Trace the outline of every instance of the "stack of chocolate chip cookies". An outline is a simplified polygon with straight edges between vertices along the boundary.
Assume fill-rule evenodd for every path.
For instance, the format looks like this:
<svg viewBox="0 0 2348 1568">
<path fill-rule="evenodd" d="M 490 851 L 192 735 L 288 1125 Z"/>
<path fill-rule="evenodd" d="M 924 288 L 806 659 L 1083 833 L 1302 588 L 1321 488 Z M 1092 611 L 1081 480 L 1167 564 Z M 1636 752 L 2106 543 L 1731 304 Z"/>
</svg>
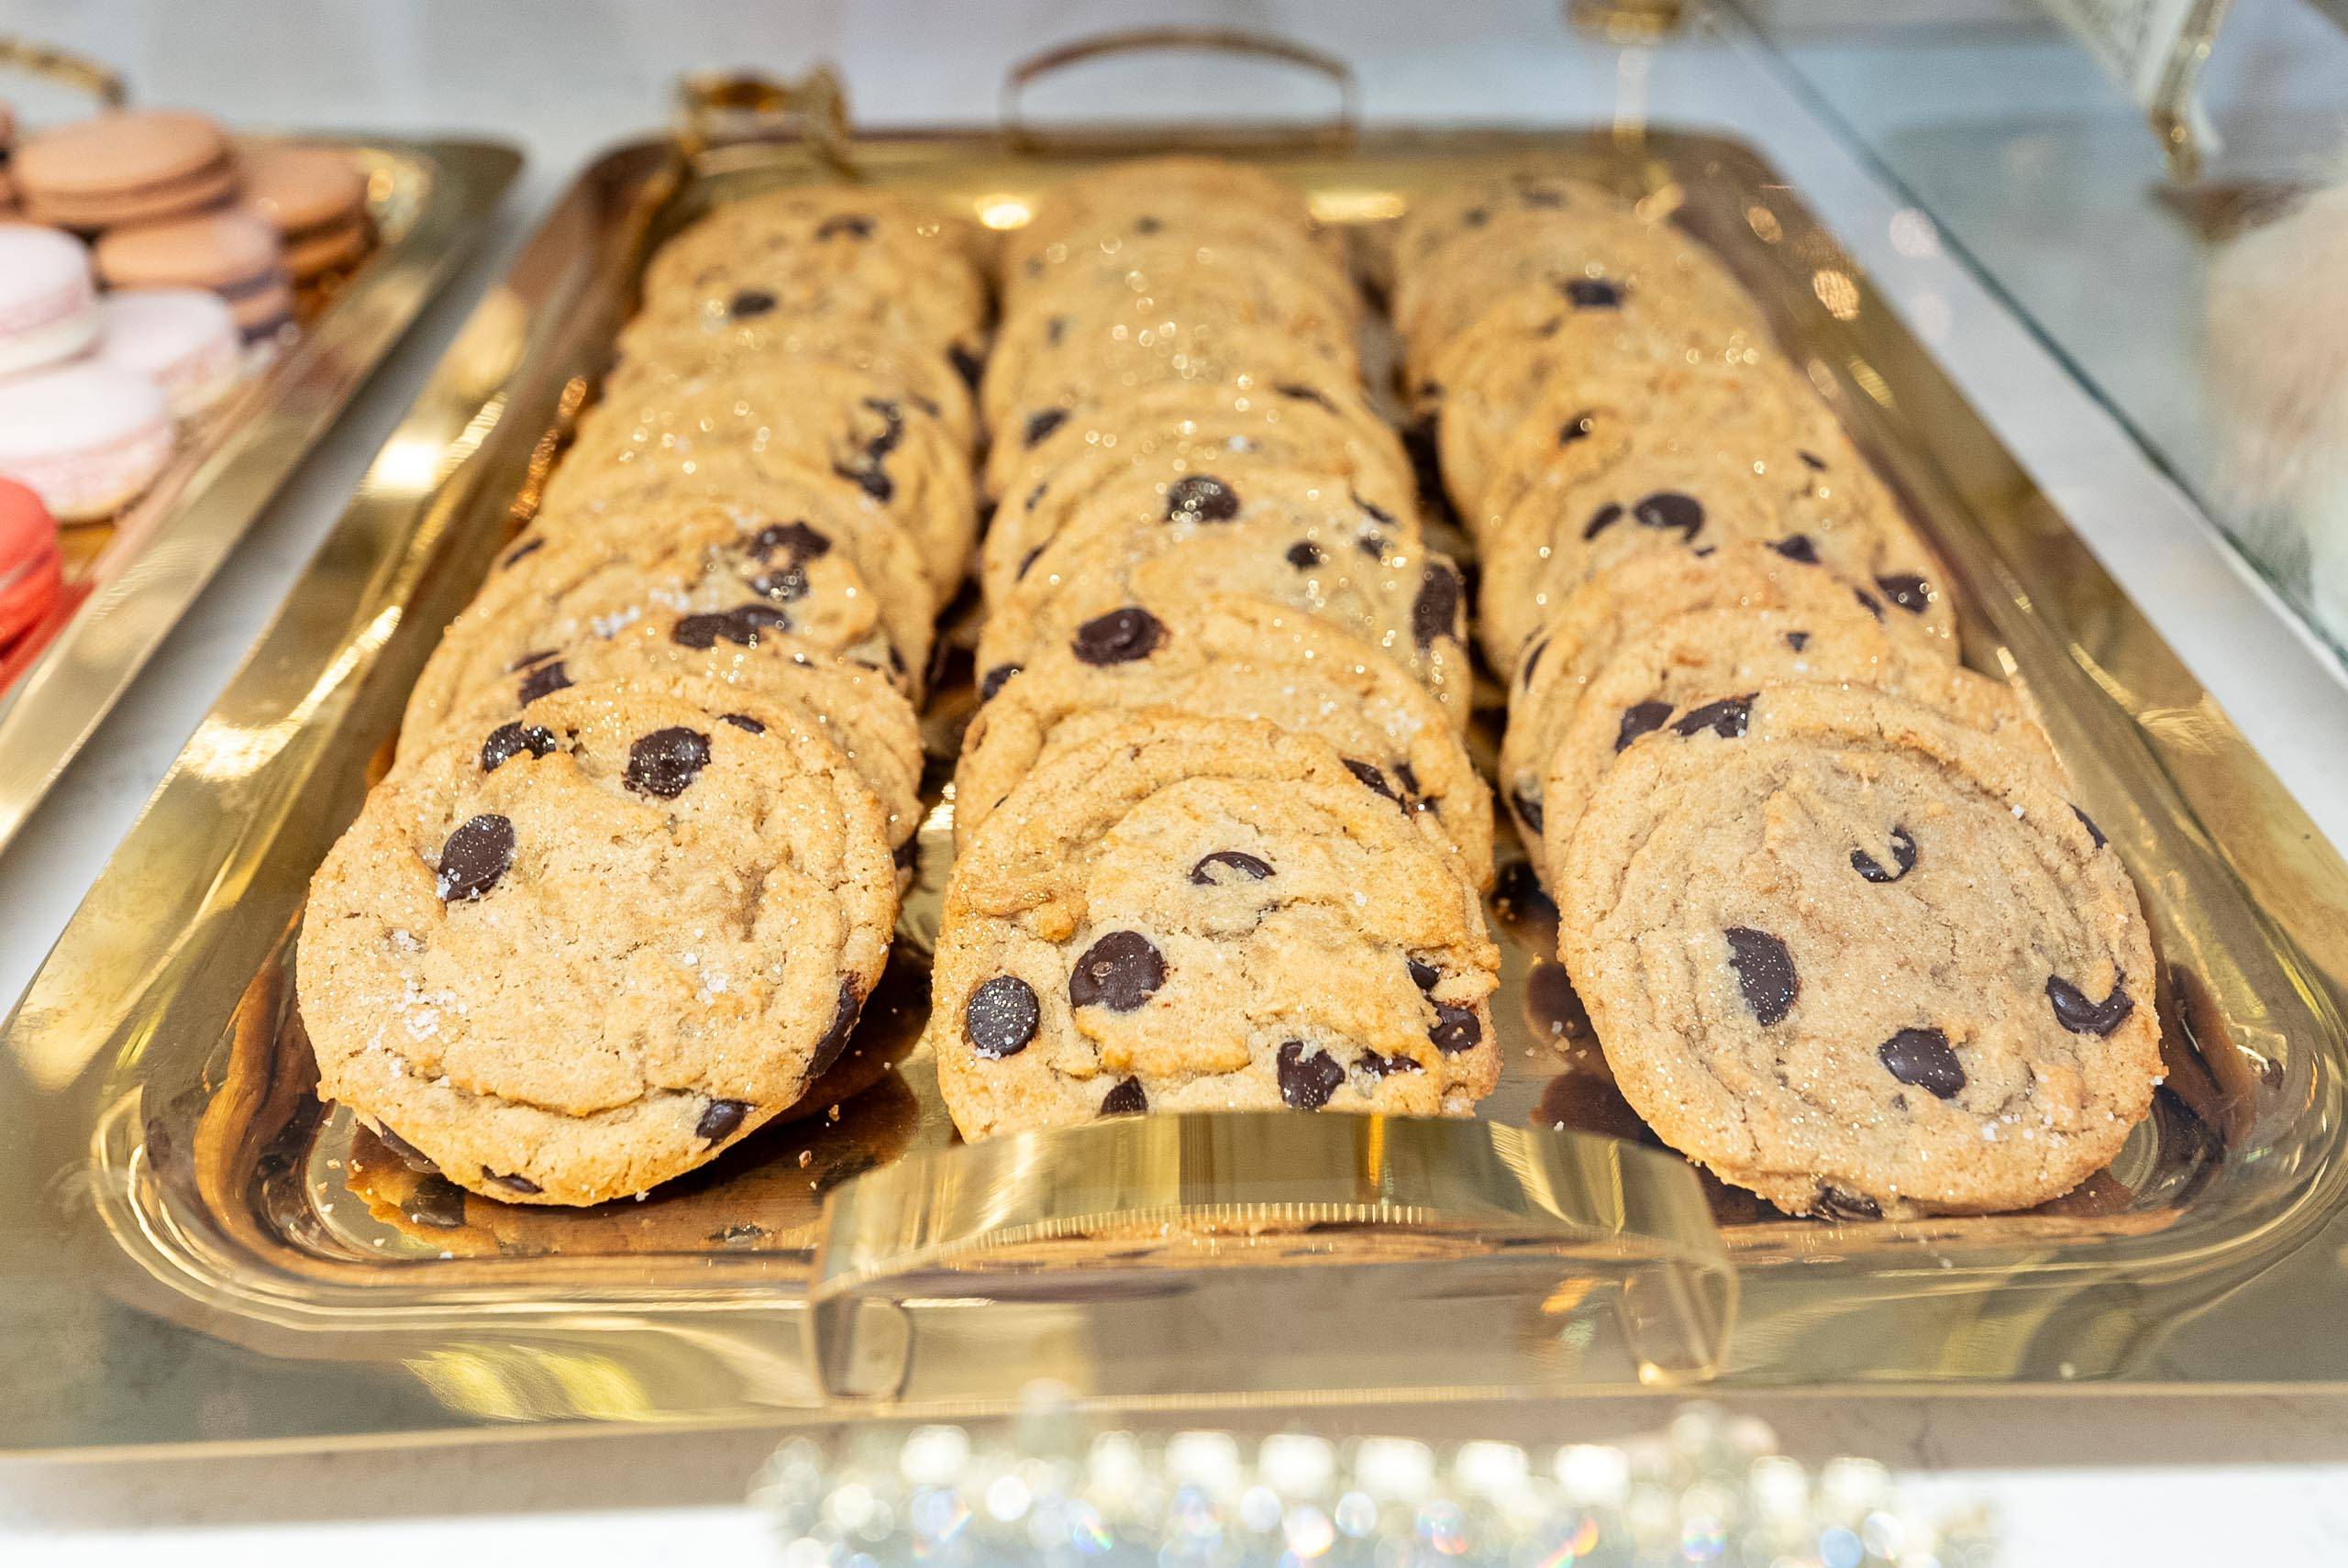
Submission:
<svg viewBox="0 0 2348 1568">
<path fill-rule="evenodd" d="M 953 790 L 958 857 L 942 912 L 928 1038 L 953 1119 L 969 1138 L 1155 1110 L 1289 1109 L 1466 1114 L 1501 1069 L 1487 1004 L 1498 968 L 1478 894 L 1491 878 L 1491 805 L 1462 741 L 1470 682 L 1460 573 L 1426 544 L 1401 443 L 1366 400 L 1358 348 L 1364 311 L 1343 248 L 1290 188 L 1249 170 L 1203 160 L 1152 160 L 1071 180 L 1046 193 L 1002 253 L 1002 321 L 979 398 L 992 440 L 984 481 L 996 508 L 979 558 L 987 612 L 975 662 L 982 703 L 969 728 Z"/>
<path fill-rule="evenodd" d="M 975 231 L 918 204 L 866 190 L 802 189 L 723 206 L 657 252 L 601 402 L 583 416 L 527 530 L 503 551 L 474 602 L 451 624 L 411 696 L 393 767 L 316 876 L 299 951 L 299 994 L 326 1097 L 344 1102 L 398 1152 L 469 1189 L 508 1201 L 579 1205 L 634 1194 L 692 1168 L 791 1108 L 841 1059 L 886 957 L 921 809 L 918 701 L 936 612 L 958 591 L 975 542 L 973 371 L 991 307 Z"/>
<path fill-rule="evenodd" d="M 1882 1216 L 2017 1209 L 2058 1196 L 2109 1162 L 2148 1106 L 2160 1069 L 2152 944 L 2127 874 L 2098 827 L 2070 801 L 2066 774 L 2019 692 L 1959 666 L 1944 572 L 1808 383 L 1773 348 L 1754 305 L 1715 260 L 1673 226 L 1578 182 L 1534 171 L 1421 203 L 1397 233 L 1393 298 L 1411 392 L 1482 563 L 1479 640 L 1511 693 L 1500 783 L 1534 863 L 1559 902 L 1562 955 L 1624 1096 L 1663 1139 L 1789 1212 Z"/>
</svg>

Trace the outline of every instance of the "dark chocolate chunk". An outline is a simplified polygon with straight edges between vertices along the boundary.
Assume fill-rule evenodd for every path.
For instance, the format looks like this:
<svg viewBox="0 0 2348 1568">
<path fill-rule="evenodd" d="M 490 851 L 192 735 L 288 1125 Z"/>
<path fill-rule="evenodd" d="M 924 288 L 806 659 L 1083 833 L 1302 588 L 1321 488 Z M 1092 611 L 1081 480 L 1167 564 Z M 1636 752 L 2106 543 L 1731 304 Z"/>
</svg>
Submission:
<svg viewBox="0 0 2348 1568">
<path fill-rule="evenodd" d="M 809 580 L 802 568 L 794 564 L 777 571 L 764 573 L 748 580 L 748 586 L 753 591 L 778 603 L 794 602 L 806 597 L 811 591 Z"/>
<path fill-rule="evenodd" d="M 517 701 L 525 706 L 556 691 L 568 688 L 572 684 L 562 659 L 558 658 L 539 665 L 530 670 L 520 682 L 517 689 Z"/>
<path fill-rule="evenodd" d="M 755 289 L 744 289 L 734 294 L 728 304 L 728 314 L 734 319 L 740 320 L 756 318 L 772 312 L 779 304 L 777 296 L 770 292 Z"/>
<path fill-rule="evenodd" d="M 2100 1002 L 2092 1001 L 2077 986 L 2059 977 L 2049 977 L 2045 988 L 2058 1022 L 2070 1032 L 2109 1035 L 2132 1014 L 2134 1003 L 2121 982 L 2116 978 L 2110 993 Z"/>
<path fill-rule="evenodd" d="M 628 789 L 661 799 L 675 799 L 689 787 L 713 756 L 708 735 L 680 726 L 670 726 L 642 736 L 631 745 L 623 781 Z"/>
<path fill-rule="evenodd" d="M 1863 1195 L 1849 1193 L 1822 1183 L 1818 1197 L 1810 1212 L 1821 1218 L 1849 1220 L 1877 1220 L 1881 1218 L 1881 1207 L 1876 1200 Z"/>
<path fill-rule="evenodd" d="M 1802 652 L 1806 647 L 1811 635 L 1808 631 L 1797 630 L 1784 633 L 1785 640 L 1791 650 L 1798 653 Z"/>
<path fill-rule="evenodd" d="M 1406 966 L 1408 974 L 1415 986 L 1423 992 L 1428 991 L 1440 981 L 1441 972 L 1436 966 L 1414 956 L 1406 955 Z"/>
<path fill-rule="evenodd" d="M 1308 540 L 1296 542 L 1285 553 L 1285 558 L 1291 566 L 1300 570 L 1308 570 L 1325 563 L 1325 553 L 1315 544 Z"/>
<path fill-rule="evenodd" d="M 1252 880 L 1262 880 L 1273 876 L 1273 867 L 1262 859 L 1244 852 L 1225 850 L 1213 852 L 1198 860 L 1189 872 L 1189 880 L 1193 884 L 1206 886 L 1224 885 L 1234 878 L 1216 876 L 1217 867 L 1225 867 Z"/>
<path fill-rule="evenodd" d="M 1673 705 L 1666 700 L 1651 699 L 1630 706 L 1623 711 L 1613 749 L 1619 754 L 1641 736 L 1660 728 L 1672 713 Z"/>
<path fill-rule="evenodd" d="M 1324 1106 L 1346 1079 L 1346 1069 L 1326 1052 L 1315 1050 L 1308 1054 L 1301 1041 L 1288 1041 L 1277 1049 L 1277 1075 L 1282 1100 L 1291 1108 L 1303 1110 L 1317 1110 Z"/>
<path fill-rule="evenodd" d="M 1381 1078 L 1401 1073 L 1414 1073 L 1423 1071 L 1422 1065 L 1408 1055 L 1398 1054 L 1392 1056 L 1386 1056 L 1373 1051 L 1365 1051 L 1356 1064 L 1357 1067 L 1375 1077 Z"/>
<path fill-rule="evenodd" d="M 885 504 L 893 498 L 894 481 L 878 466 L 853 467 L 835 462 L 832 469 L 835 475 L 854 483 L 871 499 Z"/>
<path fill-rule="evenodd" d="M 1242 503 L 1235 491 L 1223 480 L 1209 475 L 1192 473 L 1174 482 L 1168 491 L 1165 514 L 1167 521 L 1208 522 L 1228 521 L 1237 516 Z"/>
<path fill-rule="evenodd" d="M 462 1228 L 466 1221 L 466 1192 L 437 1172 L 423 1176 L 401 1207 L 411 1222 L 433 1228 L 450 1230 Z"/>
<path fill-rule="evenodd" d="M 1890 1075 L 1902 1083 L 1922 1088 L 1942 1099 L 1952 1099 L 1964 1088 L 1966 1079 L 1960 1063 L 1944 1032 L 1935 1028 L 1910 1028 L 1900 1029 L 1878 1047 L 1877 1056 Z"/>
<path fill-rule="evenodd" d="M 504 815 L 483 814 L 472 817 L 454 830 L 444 843 L 436 878 L 437 890 L 444 902 L 477 900 L 493 888 L 511 866 L 516 843 L 513 823 Z"/>
<path fill-rule="evenodd" d="M 695 1135 L 700 1141 L 713 1144 L 722 1143 L 738 1129 L 753 1108 L 748 1102 L 725 1099 L 711 1099 L 696 1121 Z"/>
<path fill-rule="evenodd" d="M 1819 565 L 1819 560 L 1813 542 L 1807 535 L 1794 534 L 1770 544 L 1769 547 L 1785 558 L 1805 564 Z"/>
<path fill-rule="evenodd" d="M 1545 635 L 1534 642 L 1523 656 L 1518 670 L 1518 682 L 1521 687 L 1529 687 L 1550 644 L 1550 638 Z"/>
<path fill-rule="evenodd" d="M 1442 1053 L 1448 1055 L 1467 1051 L 1479 1043 L 1482 1037 L 1480 1022 L 1473 1010 L 1434 1002 L 1438 1021 L 1429 1032 L 1429 1038 Z"/>
<path fill-rule="evenodd" d="M 525 538 L 503 558 L 500 564 L 502 568 L 510 568 L 544 547 L 547 540 L 541 535 Z"/>
<path fill-rule="evenodd" d="M 1463 588 L 1458 572 L 1445 562 L 1430 562 L 1424 569 L 1422 582 L 1412 607 L 1413 638 L 1422 648 L 1428 647 L 1440 637 L 1456 636 Z"/>
<path fill-rule="evenodd" d="M 1356 536 L 1356 547 L 1358 551 L 1374 560 L 1384 561 L 1389 543 L 1385 536 L 1375 529 L 1364 529 Z"/>
<path fill-rule="evenodd" d="M 795 564 L 822 557 L 831 549 L 832 542 L 828 536 L 803 521 L 768 525 L 753 535 L 747 547 L 748 552 L 762 564 L 779 551 L 786 552 L 790 561 Z"/>
<path fill-rule="evenodd" d="M 1672 725 L 1675 734 L 1689 738 L 1707 729 L 1722 738 L 1740 738 L 1746 734 L 1751 705 L 1757 692 L 1722 699 L 1690 710 Z"/>
<path fill-rule="evenodd" d="M 960 344 L 948 346 L 947 353 L 956 370 L 971 389 L 976 390 L 983 372 L 983 359 L 976 352 Z"/>
<path fill-rule="evenodd" d="M 1566 297 L 1578 308 L 1620 308 L 1623 303 L 1624 292 L 1621 285 L 1604 279 L 1578 278 L 1567 281 L 1562 286 Z"/>
<path fill-rule="evenodd" d="M 1854 595 L 1857 602 L 1878 622 L 1883 621 L 1884 613 L 1881 602 L 1865 590 L 1854 588 Z"/>
<path fill-rule="evenodd" d="M 1640 525 L 1652 529 L 1680 532 L 1685 543 L 1691 544 L 1704 525 L 1705 514 L 1701 503 L 1685 492 L 1666 491 L 1651 493 L 1633 504 L 1632 514 Z"/>
<path fill-rule="evenodd" d="M 991 1059 L 1005 1059 L 1023 1050 L 1033 1040 L 1041 1020 L 1038 998 L 1027 982 L 1012 976 L 996 976 L 974 988 L 966 1004 L 964 1028 L 966 1041 L 978 1055 Z"/>
<path fill-rule="evenodd" d="M 543 1192 L 541 1186 L 529 1178 L 516 1174 L 497 1173 L 484 1166 L 482 1172 L 482 1180 L 488 1184 L 521 1195 L 535 1195 Z"/>
<path fill-rule="evenodd" d="M 1557 438 L 1559 446 L 1569 445 L 1590 436 L 1594 431 L 1595 421 L 1593 411 L 1585 410 L 1560 425 Z"/>
<path fill-rule="evenodd" d="M 1102 1118 L 1145 1114 L 1148 1109 L 1146 1094 L 1138 1077 L 1128 1077 L 1112 1088 L 1102 1101 L 1100 1113 Z"/>
<path fill-rule="evenodd" d="M 1381 770 L 1371 764 L 1358 759 L 1345 758 L 1344 765 L 1359 781 L 1377 793 L 1399 804 L 1402 803 L 1401 798 Z"/>
<path fill-rule="evenodd" d="M 1854 850 L 1850 856 L 1851 867 L 1866 881 L 1877 884 L 1896 883 L 1916 865 L 1918 850 L 1914 840 L 1904 825 L 1892 828 L 1888 838 L 1895 868 L 1888 870 L 1877 858 L 1863 850 Z"/>
<path fill-rule="evenodd" d="M 439 1167 L 431 1158 L 387 1126 L 379 1126 L 374 1129 L 374 1135 L 387 1149 L 413 1172 L 419 1174 L 438 1175 Z"/>
<path fill-rule="evenodd" d="M 744 713 L 726 713 L 719 716 L 721 722 L 754 734 L 765 733 L 766 726 L 759 721 Z"/>
<path fill-rule="evenodd" d="M 2089 834 L 2096 848 L 2100 849 L 2108 844 L 2107 837 L 2098 825 L 2086 812 L 2074 803 L 2070 808 L 2078 821 Z"/>
<path fill-rule="evenodd" d="M 743 646 L 757 646 L 762 631 L 788 631 L 792 624 L 788 613 L 771 603 L 750 602 L 725 612 L 697 613 L 681 617 L 671 630 L 671 639 L 679 645 L 703 650 L 712 648 L 721 640 Z"/>
<path fill-rule="evenodd" d="M 1828 466 L 1827 462 L 1821 457 L 1806 449 L 1797 450 L 1797 457 L 1807 466 L 1815 471 L 1824 471 Z"/>
<path fill-rule="evenodd" d="M 1610 502 L 1598 509 L 1584 528 L 1582 536 L 1586 540 L 1593 539 L 1625 515 L 1625 509 L 1619 503 Z"/>
<path fill-rule="evenodd" d="M 1073 1007 L 1100 1006 L 1119 1013 L 1138 1010 L 1164 982 L 1168 974 L 1163 956 L 1149 940 L 1137 932 L 1120 929 L 1100 938 L 1080 957 L 1069 979 L 1069 993 Z"/>
<path fill-rule="evenodd" d="M 1772 934 L 1746 927 L 1733 927 L 1723 931 L 1731 950 L 1729 962 L 1736 973 L 1744 1001 L 1759 1023 L 1769 1027 L 1784 1020 L 1796 1001 L 1800 986 L 1787 944 Z"/>
<path fill-rule="evenodd" d="M 810 1079 L 819 1077 L 836 1064 L 845 1051 L 858 1018 L 864 998 L 854 977 L 842 977 L 837 995 L 835 1016 L 812 1053 L 806 1075 Z"/>
<path fill-rule="evenodd" d="M 1036 561 L 1044 552 L 1050 541 L 1047 540 L 1035 546 L 1024 554 L 1015 570 L 1014 580 L 1023 580 Z"/>
<path fill-rule="evenodd" d="M 1013 677 L 1021 672 L 1023 667 L 1014 663 L 1006 663 L 990 668 L 981 679 L 979 689 L 981 701 L 991 701 Z"/>
<path fill-rule="evenodd" d="M 1896 574 L 1877 577 L 1877 582 L 1892 602 L 1911 613 L 1922 614 L 1929 606 L 1931 596 L 1929 586 L 1922 577 L 1912 574 Z"/>
<path fill-rule="evenodd" d="M 1055 407 L 1043 410 L 1031 415 L 1026 422 L 1024 432 L 1025 446 L 1032 447 L 1041 443 L 1064 423 L 1069 416 L 1069 410 L 1062 408 Z"/>
<path fill-rule="evenodd" d="M 1394 775 L 1400 782 L 1406 797 L 1415 796 L 1421 793 L 1421 788 L 1414 770 L 1407 760 L 1398 760 L 1392 766 Z"/>
<path fill-rule="evenodd" d="M 1074 654 L 1083 662 L 1100 668 L 1147 657 L 1163 641 L 1165 628 L 1156 616 L 1137 606 L 1124 606 L 1086 622 L 1078 628 L 1072 646 Z"/>
<path fill-rule="evenodd" d="M 496 727 L 485 739 L 480 751 L 480 766 L 485 773 L 493 772 L 505 762 L 525 750 L 538 757 L 546 756 L 556 747 L 557 740 L 552 732 L 541 726 L 525 724 L 517 721 Z"/>
</svg>

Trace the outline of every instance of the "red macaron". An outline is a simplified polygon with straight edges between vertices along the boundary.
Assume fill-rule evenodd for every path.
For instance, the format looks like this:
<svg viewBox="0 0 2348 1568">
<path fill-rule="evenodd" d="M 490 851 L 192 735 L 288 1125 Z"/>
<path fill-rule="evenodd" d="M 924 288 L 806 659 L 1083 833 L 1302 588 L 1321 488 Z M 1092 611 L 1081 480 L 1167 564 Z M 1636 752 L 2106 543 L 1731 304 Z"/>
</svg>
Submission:
<svg viewBox="0 0 2348 1568">
<path fill-rule="evenodd" d="M 62 566 L 57 525 L 37 494 L 24 485 L 0 478 L 0 654 L 45 619 L 62 590 Z"/>
</svg>

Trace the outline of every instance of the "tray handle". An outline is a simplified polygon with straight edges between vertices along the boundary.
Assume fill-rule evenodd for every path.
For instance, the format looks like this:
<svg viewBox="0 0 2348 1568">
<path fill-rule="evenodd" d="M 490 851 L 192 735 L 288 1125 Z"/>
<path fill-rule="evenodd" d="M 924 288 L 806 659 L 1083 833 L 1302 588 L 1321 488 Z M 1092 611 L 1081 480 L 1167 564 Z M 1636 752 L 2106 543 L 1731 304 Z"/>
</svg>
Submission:
<svg viewBox="0 0 2348 1568">
<path fill-rule="evenodd" d="M 119 72 L 91 58 L 18 36 L 0 34 L 0 69 L 43 78 L 86 94 L 104 108 L 121 108 L 128 100 L 127 83 Z"/>
<path fill-rule="evenodd" d="M 1324 122 L 1234 127 L 1219 137 L 1186 127 L 1186 138 L 1248 143 L 1291 143 L 1309 147 L 1343 148 L 1357 140 L 1359 120 L 1359 89 L 1353 69 L 1342 59 L 1292 40 L 1238 28 L 1170 26 L 1119 29 L 1086 37 L 1036 52 L 1013 64 L 1002 87 L 1000 116 L 1006 140 L 1021 152 L 1086 151 L 1135 140 L 1136 136 L 1096 126 L 1054 129 L 1040 127 L 1027 118 L 1025 102 L 1028 89 L 1042 79 L 1087 61 L 1124 55 L 1187 50 L 1220 53 L 1290 65 L 1321 76 L 1335 89 L 1337 101 L 1331 118 Z"/>
<path fill-rule="evenodd" d="M 1607 1345 L 1652 1386 L 1708 1379 L 1722 1366 L 1735 1315 L 1738 1279 L 1694 1171 L 1678 1159 L 1605 1137 L 1470 1121 L 1219 1112 L 1126 1118 L 927 1151 L 846 1183 L 828 1197 L 808 1296 L 808 1353 L 819 1384 L 835 1402 L 1014 1397 L 1023 1379 L 1052 1375 L 1082 1396 L 1133 1397 L 1194 1392 L 1199 1367 L 1175 1342 L 1201 1321 L 1247 1325 L 1250 1334 L 1299 1336 L 1286 1349 L 1309 1387 L 1343 1378 L 1344 1353 L 1446 1354 L 1445 1328 L 1412 1318 L 1440 1301 L 1569 1360 L 1589 1345 L 1609 1306 L 1619 1335 Z M 1407 1306 L 1367 1277 L 1330 1272 L 1330 1264 L 1388 1264 Z"/>
<path fill-rule="evenodd" d="M 709 71 L 687 72 L 677 83 L 675 139 L 688 160 L 717 148 L 749 142 L 802 141 L 820 160 L 843 175 L 857 172 L 849 154 L 852 123 L 845 87 L 835 67 L 821 63 L 796 80 L 780 80 L 754 71 Z"/>
</svg>

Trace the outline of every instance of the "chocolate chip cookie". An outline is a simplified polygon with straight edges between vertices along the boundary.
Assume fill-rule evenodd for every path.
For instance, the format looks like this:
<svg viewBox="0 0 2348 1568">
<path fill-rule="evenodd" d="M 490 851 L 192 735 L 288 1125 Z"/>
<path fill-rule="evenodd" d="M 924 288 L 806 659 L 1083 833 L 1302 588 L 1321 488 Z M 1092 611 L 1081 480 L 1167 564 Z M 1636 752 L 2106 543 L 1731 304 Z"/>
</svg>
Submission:
<svg viewBox="0 0 2348 1568">
<path fill-rule="evenodd" d="M 1033 560 L 993 606 L 980 633 L 977 668 L 982 672 L 1030 663 L 1053 646 L 1080 645 L 1093 662 L 1104 665 L 1145 657 L 1154 644 L 1146 607 L 1207 591 L 1226 591 L 1294 605 L 1370 644 L 1428 688 L 1456 724 L 1466 724 L 1473 674 L 1463 639 L 1464 591 L 1458 569 L 1439 553 L 1397 543 L 1392 525 L 1344 495 L 1301 504 L 1294 495 L 1253 485 L 1191 495 L 1154 525 L 1067 530 Z"/>
<path fill-rule="evenodd" d="M 895 914 L 895 881 L 878 807 L 829 744 L 788 723 L 746 730 L 689 703 L 612 686 L 573 688 L 534 702 L 526 718 L 460 735 L 393 771 L 315 877 L 298 953 L 298 1000 L 320 1067 L 319 1091 L 422 1152 L 456 1185 L 510 1203 L 584 1204 L 641 1192 L 708 1159 L 790 1104 L 842 1051 L 882 966 Z"/>
<path fill-rule="evenodd" d="M 1476 896 L 1433 823 L 1357 777 L 1327 744 L 1265 723 L 1207 718 L 1155 718 L 1104 734 L 1047 762 L 988 819 L 955 867 L 942 918 L 928 1041 L 956 1125 L 969 1138 L 1143 1112 L 1279 1108 L 1463 1115 L 1496 1083 L 1500 1066 L 1487 1003 L 1499 966 Z"/>
<path fill-rule="evenodd" d="M 1978 1212 L 2023 1208 L 2057 1197 L 2110 1161 L 2147 1108 L 2161 1070 L 2151 941 L 2123 867 L 2042 764 L 2014 747 L 1894 697 L 1825 687 L 1762 688 L 1732 723 L 1683 712 L 1632 745 L 1607 774 L 1573 840 L 1560 879 L 1561 951 L 1623 1095 L 1672 1146 L 1789 1212 L 1855 1216 Z"/>
<path fill-rule="evenodd" d="M 1067 750 L 1137 719 L 1165 712 L 1260 720 L 1323 740 L 1335 749 L 1357 777 L 1437 823 L 1457 851 L 1465 875 L 1481 889 L 1492 879 L 1490 794 L 1450 721 L 1430 695 L 1376 649 L 1292 607 L 1270 601 L 1219 594 L 1157 602 L 1146 614 L 1152 624 L 1142 657 L 1102 664 L 1083 640 L 1048 649 L 1016 674 L 987 671 L 982 679 L 992 691 L 966 733 L 955 782 L 955 841 L 966 849 L 979 827 L 1019 782 Z"/>
<path fill-rule="evenodd" d="M 604 528 L 524 551 L 527 538 L 509 550 L 472 603 L 454 620 L 418 679 L 404 714 L 404 732 L 425 735 L 490 688 L 510 682 L 516 701 L 525 701 L 571 682 L 569 659 L 579 646 L 619 637 L 640 621 L 665 616 L 670 639 L 692 650 L 753 646 L 770 635 L 786 634 L 825 654 L 914 683 L 925 662 L 931 624 L 925 614 L 884 618 L 888 601 L 874 591 L 844 544 L 796 519 L 778 523 L 716 503 L 660 503 L 647 507 L 641 529 Z"/>
</svg>

